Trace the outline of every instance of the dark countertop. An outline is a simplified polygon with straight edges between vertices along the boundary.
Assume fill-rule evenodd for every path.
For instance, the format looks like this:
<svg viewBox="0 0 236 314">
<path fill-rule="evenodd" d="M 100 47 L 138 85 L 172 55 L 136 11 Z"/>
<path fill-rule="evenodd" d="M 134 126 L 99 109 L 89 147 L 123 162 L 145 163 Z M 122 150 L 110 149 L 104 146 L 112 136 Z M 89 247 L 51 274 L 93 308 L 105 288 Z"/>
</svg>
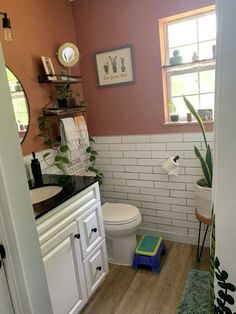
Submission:
<svg viewBox="0 0 236 314">
<path fill-rule="evenodd" d="M 62 191 L 56 195 L 44 201 L 34 204 L 33 205 L 35 219 L 37 219 L 57 206 L 61 204 L 75 195 L 86 189 L 88 187 L 98 181 L 100 179 L 97 177 L 82 176 L 60 175 L 43 175 L 43 185 L 38 186 L 34 186 L 34 181 L 32 180 L 28 181 L 30 190 L 35 188 L 44 186 L 57 185 L 63 187 Z"/>
</svg>

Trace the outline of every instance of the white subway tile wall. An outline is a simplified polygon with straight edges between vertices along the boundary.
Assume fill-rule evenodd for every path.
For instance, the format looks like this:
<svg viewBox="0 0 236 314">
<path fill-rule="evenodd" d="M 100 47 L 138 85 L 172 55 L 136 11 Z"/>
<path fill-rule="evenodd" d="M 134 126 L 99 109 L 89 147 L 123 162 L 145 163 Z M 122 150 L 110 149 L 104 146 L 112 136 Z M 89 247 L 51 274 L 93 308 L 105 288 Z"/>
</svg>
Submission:
<svg viewBox="0 0 236 314">
<path fill-rule="evenodd" d="M 93 146 L 98 153 L 98 157 L 96 161 L 96 167 L 104 173 L 104 183 L 100 186 L 102 203 L 107 202 L 127 203 L 138 207 L 142 214 L 142 223 L 138 231 L 139 234 L 158 234 L 170 240 L 196 244 L 199 224 L 195 217 L 195 203 L 194 182 L 202 175 L 200 163 L 196 158 L 193 151 L 193 146 L 195 145 L 204 151 L 204 144 L 201 132 L 181 134 L 164 134 L 125 136 L 114 136 L 94 137 L 96 143 Z M 169 157 L 180 155 L 180 170 L 178 176 L 168 175 L 162 168 L 163 161 Z M 50 173 L 57 174 L 61 173 L 59 169 L 48 166 L 52 161 L 53 152 L 47 159 L 47 164 L 43 159 L 42 155 L 49 150 L 37 153 L 43 173 Z M 32 178 L 30 166 L 31 156 L 24 157 L 28 179 Z M 86 167 L 88 161 L 88 157 L 84 150 L 81 150 L 81 169 Z M 207 133 L 207 139 L 213 149 L 213 133 Z M 209 246 L 209 234 L 206 243 Z M 206 228 L 203 225 L 202 234 Z"/>
<path fill-rule="evenodd" d="M 133 204 L 139 208 L 142 214 L 143 221 L 138 231 L 141 234 L 158 234 L 167 239 L 196 244 L 198 233 L 199 224 L 195 217 L 195 193 L 194 182 L 202 176 L 200 162 L 196 158 L 193 151 L 194 144 L 200 149 L 204 150 L 204 144 L 201 132 L 200 133 L 163 134 L 126 136 L 113 136 L 95 137 L 96 143 L 94 147 L 98 151 L 97 167 L 104 172 L 104 184 L 100 186 L 102 202 L 113 202 Z M 180 171 L 178 176 L 169 175 L 162 169 L 162 163 L 167 157 L 180 155 L 179 166 L 180 164 Z M 207 133 L 207 139 L 213 149 L 213 133 Z M 209 234 L 206 245 L 209 245 Z M 203 225 L 202 234 L 206 228 Z"/>
</svg>

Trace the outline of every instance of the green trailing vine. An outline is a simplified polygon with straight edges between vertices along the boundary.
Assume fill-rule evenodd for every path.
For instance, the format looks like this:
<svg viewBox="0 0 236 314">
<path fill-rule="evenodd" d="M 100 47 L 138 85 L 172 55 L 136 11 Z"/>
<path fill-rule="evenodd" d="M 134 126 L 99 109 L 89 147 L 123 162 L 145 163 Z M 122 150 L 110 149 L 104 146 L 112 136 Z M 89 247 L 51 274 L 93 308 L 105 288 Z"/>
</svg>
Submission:
<svg viewBox="0 0 236 314">
<path fill-rule="evenodd" d="M 230 308 L 229 307 L 229 306 L 234 304 L 235 303 L 234 299 L 230 293 L 231 292 L 235 292 L 236 288 L 235 287 L 232 283 L 227 282 L 228 277 L 229 277 L 228 273 L 224 270 L 220 270 L 220 262 L 218 258 L 216 256 L 215 261 L 215 275 L 217 279 L 219 288 L 220 288 L 218 292 L 218 296 L 216 299 L 216 303 L 218 303 L 214 305 L 214 313 L 219 314 L 234 314 Z"/>
<path fill-rule="evenodd" d="M 54 129 L 51 125 L 46 117 L 42 115 L 38 119 L 38 125 L 40 132 L 37 136 L 45 138 L 44 143 L 46 145 L 51 149 L 54 151 L 53 158 L 54 156 L 53 160 L 50 164 L 47 157 L 49 157 L 51 153 L 47 152 L 43 154 L 43 158 L 46 164 L 51 167 L 52 166 L 56 166 L 59 170 L 63 170 L 63 164 L 69 164 L 70 162 L 68 158 L 65 154 L 68 150 L 68 146 L 64 144 L 61 143 L 61 137 L 59 136 L 58 135 L 54 141 L 53 138 L 52 133 Z"/>
<path fill-rule="evenodd" d="M 103 182 L 103 180 L 104 176 L 102 172 L 95 167 L 96 157 L 97 159 L 98 154 L 92 147 L 92 145 L 91 145 L 87 147 L 86 151 L 89 155 L 90 166 L 88 167 L 88 171 L 94 172 L 99 178 L 99 184 L 100 186 Z M 95 141 L 90 135 L 89 139 L 90 143 L 95 143 Z"/>
<path fill-rule="evenodd" d="M 211 237 L 211 241 L 210 260 L 209 270 L 210 274 L 210 309 L 209 314 L 212 314 L 213 312 L 215 296 L 214 295 L 214 286 L 215 268 L 214 270 L 215 264 L 214 265 L 215 255 L 215 218 L 214 209 L 212 209 L 212 226 Z"/>
</svg>

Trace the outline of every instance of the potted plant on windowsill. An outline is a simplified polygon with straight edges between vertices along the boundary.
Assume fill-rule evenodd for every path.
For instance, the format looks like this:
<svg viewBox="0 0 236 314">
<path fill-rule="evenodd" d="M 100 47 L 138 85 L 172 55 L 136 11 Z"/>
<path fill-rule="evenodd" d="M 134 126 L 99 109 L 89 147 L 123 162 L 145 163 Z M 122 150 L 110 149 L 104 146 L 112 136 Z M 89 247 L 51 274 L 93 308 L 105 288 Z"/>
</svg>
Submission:
<svg viewBox="0 0 236 314">
<path fill-rule="evenodd" d="M 206 150 L 205 155 L 203 157 L 198 148 L 194 145 L 194 151 L 196 156 L 200 161 L 203 174 L 203 178 L 197 180 L 195 184 L 196 192 L 196 207 L 199 214 L 207 218 L 211 218 L 212 198 L 212 188 L 213 168 L 212 155 L 210 146 L 207 141 L 206 136 L 205 129 L 202 121 L 200 117 L 196 111 L 193 106 L 187 99 L 185 96 L 183 96 L 185 104 L 190 112 L 196 119 L 201 129 L 203 137 Z"/>
<path fill-rule="evenodd" d="M 180 115 L 176 114 L 176 106 L 171 99 L 170 101 L 169 99 L 168 103 L 169 113 L 171 122 L 176 122 L 179 120 L 179 116 Z"/>
</svg>

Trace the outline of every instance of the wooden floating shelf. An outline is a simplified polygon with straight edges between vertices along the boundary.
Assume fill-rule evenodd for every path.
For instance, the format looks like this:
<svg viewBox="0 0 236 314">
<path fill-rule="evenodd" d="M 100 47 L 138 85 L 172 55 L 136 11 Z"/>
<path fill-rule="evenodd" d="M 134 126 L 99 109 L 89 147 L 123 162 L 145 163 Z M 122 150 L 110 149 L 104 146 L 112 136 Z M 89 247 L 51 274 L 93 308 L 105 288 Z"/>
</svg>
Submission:
<svg viewBox="0 0 236 314">
<path fill-rule="evenodd" d="M 85 108 L 81 108 L 77 107 L 78 108 L 46 108 L 42 109 L 44 115 L 47 116 L 61 116 L 70 115 L 70 116 L 79 114 L 80 113 L 85 113 Z"/>
<path fill-rule="evenodd" d="M 39 83 L 56 84 L 77 84 L 82 82 L 82 77 L 80 76 L 65 75 L 55 74 L 52 74 L 48 75 L 39 75 L 38 77 L 38 81 Z M 56 79 L 51 79 L 54 78 Z"/>
</svg>

